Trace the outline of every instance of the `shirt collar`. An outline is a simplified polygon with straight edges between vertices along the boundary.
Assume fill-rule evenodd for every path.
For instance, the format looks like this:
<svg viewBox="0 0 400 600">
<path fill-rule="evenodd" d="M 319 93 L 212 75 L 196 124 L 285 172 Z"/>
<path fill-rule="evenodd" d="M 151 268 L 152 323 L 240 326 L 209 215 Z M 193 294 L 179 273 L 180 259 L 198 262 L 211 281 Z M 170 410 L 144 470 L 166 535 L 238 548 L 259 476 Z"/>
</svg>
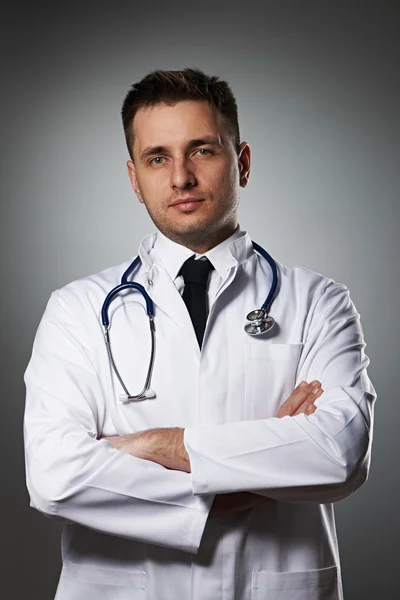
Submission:
<svg viewBox="0 0 400 600">
<path fill-rule="evenodd" d="M 173 241 L 157 230 L 157 232 L 143 238 L 140 245 L 139 253 L 142 263 L 150 269 L 154 263 L 163 265 L 173 281 L 177 277 L 184 262 L 193 255 L 200 256 L 188 248 Z M 246 261 L 254 252 L 251 239 L 246 231 L 241 230 L 239 224 L 235 231 L 226 239 L 203 255 L 208 258 L 222 279 L 225 279 L 228 271 L 233 267 Z"/>
</svg>

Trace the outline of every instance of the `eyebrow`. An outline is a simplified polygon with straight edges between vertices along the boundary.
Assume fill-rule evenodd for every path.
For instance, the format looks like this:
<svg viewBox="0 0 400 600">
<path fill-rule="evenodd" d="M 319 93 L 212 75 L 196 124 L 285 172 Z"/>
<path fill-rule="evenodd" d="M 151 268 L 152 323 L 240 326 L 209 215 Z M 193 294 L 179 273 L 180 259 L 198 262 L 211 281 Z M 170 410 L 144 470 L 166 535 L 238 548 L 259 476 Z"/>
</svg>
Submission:
<svg viewBox="0 0 400 600">
<path fill-rule="evenodd" d="M 195 147 L 206 144 L 211 145 L 216 145 L 220 146 L 221 144 L 218 138 L 213 136 L 204 136 L 204 137 L 192 139 L 188 142 L 187 147 L 188 150 Z M 152 146 L 146 147 L 140 155 L 140 159 L 144 160 L 150 156 L 156 154 L 168 152 L 171 148 L 168 146 Z"/>
</svg>

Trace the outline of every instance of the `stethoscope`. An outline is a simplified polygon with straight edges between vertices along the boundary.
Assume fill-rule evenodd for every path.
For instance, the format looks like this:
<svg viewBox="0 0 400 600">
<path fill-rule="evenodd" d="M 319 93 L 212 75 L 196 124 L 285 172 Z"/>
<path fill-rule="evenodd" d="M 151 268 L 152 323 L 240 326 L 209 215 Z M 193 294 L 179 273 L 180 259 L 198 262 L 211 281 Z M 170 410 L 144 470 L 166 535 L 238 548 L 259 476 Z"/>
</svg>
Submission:
<svg viewBox="0 0 400 600">
<path fill-rule="evenodd" d="M 140 256 L 137 256 L 122 276 L 121 283 L 109 292 L 104 301 L 101 312 L 102 323 L 104 328 L 105 341 L 108 354 L 112 367 L 125 393 L 120 396 L 120 400 L 124 403 L 134 400 L 141 400 L 155 397 L 155 392 L 150 389 L 151 376 L 154 364 L 155 350 L 155 338 L 154 309 L 153 302 L 143 286 L 141 284 L 129 281 L 128 278 L 140 263 Z M 108 310 L 111 303 L 119 293 L 126 289 L 134 289 L 140 292 L 144 298 L 146 303 L 146 311 L 149 321 L 151 340 L 151 349 L 149 365 L 144 386 L 141 392 L 135 395 L 130 394 L 121 377 L 114 360 L 112 352 L 109 332 L 110 326 L 108 314 Z M 278 282 L 277 269 L 275 262 L 265 249 L 264 249 L 256 243 L 252 242 L 254 248 L 270 265 L 272 272 L 272 282 L 269 294 L 260 309 L 256 309 L 248 313 L 246 318 L 248 322 L 245 324 L 244 329 L 249 335 L 256 336 L 263 334 L 271 330 L 275 323 L 274 319 L 268 314 L 276 291 Z"/>
</svg>

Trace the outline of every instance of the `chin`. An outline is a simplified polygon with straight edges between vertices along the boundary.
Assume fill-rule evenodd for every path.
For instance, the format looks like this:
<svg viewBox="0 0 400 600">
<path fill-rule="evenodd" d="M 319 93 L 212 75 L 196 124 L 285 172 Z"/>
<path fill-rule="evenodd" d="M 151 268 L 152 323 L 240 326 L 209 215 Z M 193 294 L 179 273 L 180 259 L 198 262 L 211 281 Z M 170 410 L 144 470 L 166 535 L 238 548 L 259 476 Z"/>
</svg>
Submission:
<svg viewBox="0 0 400 600">
<path fill-rule="evenodd" d="M 200 242 L 207 239 L 214 228 L 210 222 L 205 220 L 197 219 L 190 222 L 188 219 L 186 223 L 178 222 L 160 223 L 156 225 L 161 232 L 167 237 L 175 241 L 184 245 L 188 243 L 196 242 Z"/>
<path fill-rule="evenodd" d="M 175 231 L 176 233 L 187 234 L 192 234 L 205 232 L 214 230 L 217 223 L 218 223 L 218 219 L 200 218 L 197 216 L 193 215 L 193 218 L 183 219 L 179 221 L 170 224 L 170 229 Z"/>
</svg>

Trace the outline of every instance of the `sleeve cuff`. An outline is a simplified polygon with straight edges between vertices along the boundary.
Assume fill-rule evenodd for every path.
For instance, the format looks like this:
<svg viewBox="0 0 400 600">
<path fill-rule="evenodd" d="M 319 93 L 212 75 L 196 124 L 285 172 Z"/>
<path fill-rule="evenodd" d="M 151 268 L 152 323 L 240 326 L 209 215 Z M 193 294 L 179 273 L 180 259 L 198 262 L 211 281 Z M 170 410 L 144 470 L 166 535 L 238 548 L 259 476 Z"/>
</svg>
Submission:
<svg viewBox="0 0 400 600">
<path fill-rule="evenodd" d="M 200 511 L 196 511 L 196 516 L 190 515 L 190 520 L 188 528 L 188 535 L 186 543 L 186 551 L 190 553 L 197 554 L 208 518 L 209 513 L 214 500 L 214 495 L 210 495 L 202 498 L 204 510 Z"/>
<path fill-rule="evenodd" d="M 189 457 L 191 468 L 191 481 L 193 494 L 198 495 L 203 495 L 210 494 L 208 487 L 208 482 L 206 474 L 206 470 L 203 465 L 202 456 L 200 452 L 199 432 L 198 428 L 191 427 L 184 429 L 184 435 L 183 442 Z"/>
</svg>

